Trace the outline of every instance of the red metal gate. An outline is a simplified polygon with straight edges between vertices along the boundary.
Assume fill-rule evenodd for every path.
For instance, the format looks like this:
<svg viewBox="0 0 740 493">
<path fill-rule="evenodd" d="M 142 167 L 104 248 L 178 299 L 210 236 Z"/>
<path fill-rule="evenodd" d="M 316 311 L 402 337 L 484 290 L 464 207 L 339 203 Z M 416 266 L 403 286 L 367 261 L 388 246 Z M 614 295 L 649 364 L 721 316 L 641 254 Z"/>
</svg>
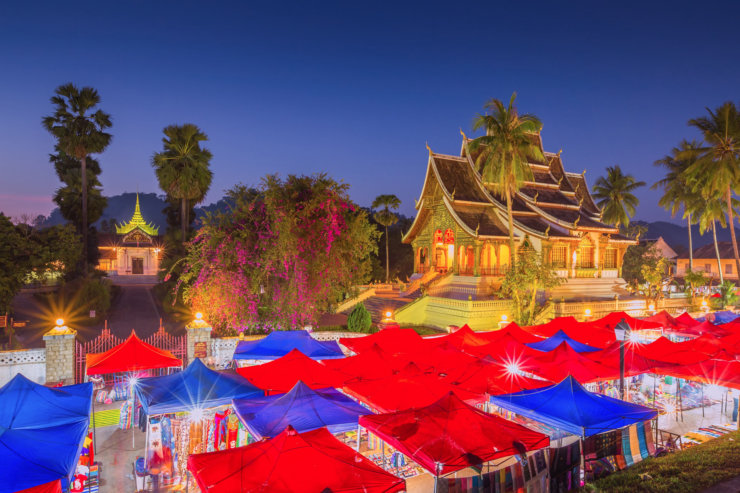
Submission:
<svg viewBox="0 0 740 493">
<path fill-rule="evenodd" d="M 76 340 L 75 349 L 75 379 L 76 383 L 81 383 L 85 381 L 86 357 L 87 353 L 99 353 L 107 351 L 120 344 L 124 341 L 112 334 L 107 327 L 102 330 L 100 335 L 94 339 L 84 343 Z M 183 361 L 183 367 L 187 366 L 187 335 L 174 336 L 166 332 L 162 324 L 157 331 L 143 341 L 157 348 L 169 351 L 176 357 Z M 113 375 L 105 375 L 106 383 L 109 384 L 113 381 Z"/>
</svg>

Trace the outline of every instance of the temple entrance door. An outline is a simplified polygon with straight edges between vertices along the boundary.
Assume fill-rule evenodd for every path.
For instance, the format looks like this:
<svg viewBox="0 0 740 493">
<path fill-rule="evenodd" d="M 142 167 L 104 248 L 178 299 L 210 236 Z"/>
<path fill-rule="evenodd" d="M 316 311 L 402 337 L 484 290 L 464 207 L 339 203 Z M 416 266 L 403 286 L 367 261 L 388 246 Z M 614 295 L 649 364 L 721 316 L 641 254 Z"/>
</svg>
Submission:
<svg viewBox="0 0 740 493">
<path fill-rule="evenodd" d="M 131 259 L 132 263 L 132 274 L 143 274 L 144 259 L 142 258 L 133 258 Z"/>
<path fill-rule="evenodd" d="M 435 267 L 438 272 L 446 272 L 448 268 L 447 263 L 447 250 L 442 247 L 437 247 L 435 250 Z"/>
</svg>

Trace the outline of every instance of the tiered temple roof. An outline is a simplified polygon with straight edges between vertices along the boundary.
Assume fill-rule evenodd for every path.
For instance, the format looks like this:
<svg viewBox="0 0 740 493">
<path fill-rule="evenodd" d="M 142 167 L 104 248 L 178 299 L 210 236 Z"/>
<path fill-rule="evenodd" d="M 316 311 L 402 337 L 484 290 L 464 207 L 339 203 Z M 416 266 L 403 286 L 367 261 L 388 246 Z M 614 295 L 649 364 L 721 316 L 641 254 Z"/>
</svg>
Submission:
<svg viewBox="0 0 740 493">
<path fill-rule="evenodd" d="M 589 192 L 584 174 L 570 173 L 565 171 L 560 153 L 543 152 L 541 135 L 537 134 L 532 137 L 543 153 L 544 159 L 529 159 L 534 181 L 526 182 L 514 198 L 512 205 L 515 229 L 542 239 L 580 240 L 582 233 L 595 232 L 608 235 L 609 242 L 620 243 L 635 243 L 631 239 L 619 234 L 618 229 L 602 222 L 600 218 L 601 212 Z M 425 181 L 421 195 L 416 205 L 417 217 L 404 238 L 404 242 L 410 243 L 424 225 L 429 211 L 424 205 L 441 200 L 457 224 L 474 238 L 508 238 L 508 224 L 505 200 L 498 196 L 493 185 L 483 182 L 475 164 L 475 157 L 469 150 L 469 139 L 464 136 L 460 156 L 455 156 L 436 153 L 429 149 L 429 157 Z"/>
<path fill-rule="evenodd" d="M 138 228 L 149 236 L 158 236 L 158 227 L 153 223 L 147 223 L 141 213 L 138 192 L 137 194 L 134 214 L 128 222 L 116 226 L 116 233 L 120 235 L 124 235 L 129 233 Z"/>
</svg>

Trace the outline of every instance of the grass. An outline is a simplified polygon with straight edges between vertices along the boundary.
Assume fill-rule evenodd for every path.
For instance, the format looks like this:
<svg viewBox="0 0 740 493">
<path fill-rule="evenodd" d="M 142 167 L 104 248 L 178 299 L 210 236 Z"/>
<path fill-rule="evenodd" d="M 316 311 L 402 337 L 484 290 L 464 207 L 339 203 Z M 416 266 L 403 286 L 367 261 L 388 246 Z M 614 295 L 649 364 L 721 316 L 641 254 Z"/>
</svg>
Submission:
<svg viewBox="0 0 740 493">
<path fill-rule="evenodd" d="M 585 491 L 595 492 L 624 493 L 642 492 L 653 493 L 681 493 L 700 492 L 717 484 L 740 475 L 740 432 L 734 432 L 700 445 L 696 445 L 683 451 L 656 458 L 650 458 L 634 466 L 601 479 L 587 485 Z"/>
</svg>

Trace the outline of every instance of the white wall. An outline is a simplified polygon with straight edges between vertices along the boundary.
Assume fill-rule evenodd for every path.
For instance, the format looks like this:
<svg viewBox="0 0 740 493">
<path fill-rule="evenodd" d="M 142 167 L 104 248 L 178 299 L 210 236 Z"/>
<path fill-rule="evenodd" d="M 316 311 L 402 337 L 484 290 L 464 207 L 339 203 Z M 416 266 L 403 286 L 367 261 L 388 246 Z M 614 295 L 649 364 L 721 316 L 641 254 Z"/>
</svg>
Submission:
<svg viewBox="0 0 740 493">
<path fill-rule="evenodd" d="M 46 353 L 45 349 L 32 349 L 28 350 L 6 351 L 0 351 L 0 387 L 9 382 L 16 374 L 20 373 L 34 382 L 42 384 L 46 384 Z"/>
</svg>

